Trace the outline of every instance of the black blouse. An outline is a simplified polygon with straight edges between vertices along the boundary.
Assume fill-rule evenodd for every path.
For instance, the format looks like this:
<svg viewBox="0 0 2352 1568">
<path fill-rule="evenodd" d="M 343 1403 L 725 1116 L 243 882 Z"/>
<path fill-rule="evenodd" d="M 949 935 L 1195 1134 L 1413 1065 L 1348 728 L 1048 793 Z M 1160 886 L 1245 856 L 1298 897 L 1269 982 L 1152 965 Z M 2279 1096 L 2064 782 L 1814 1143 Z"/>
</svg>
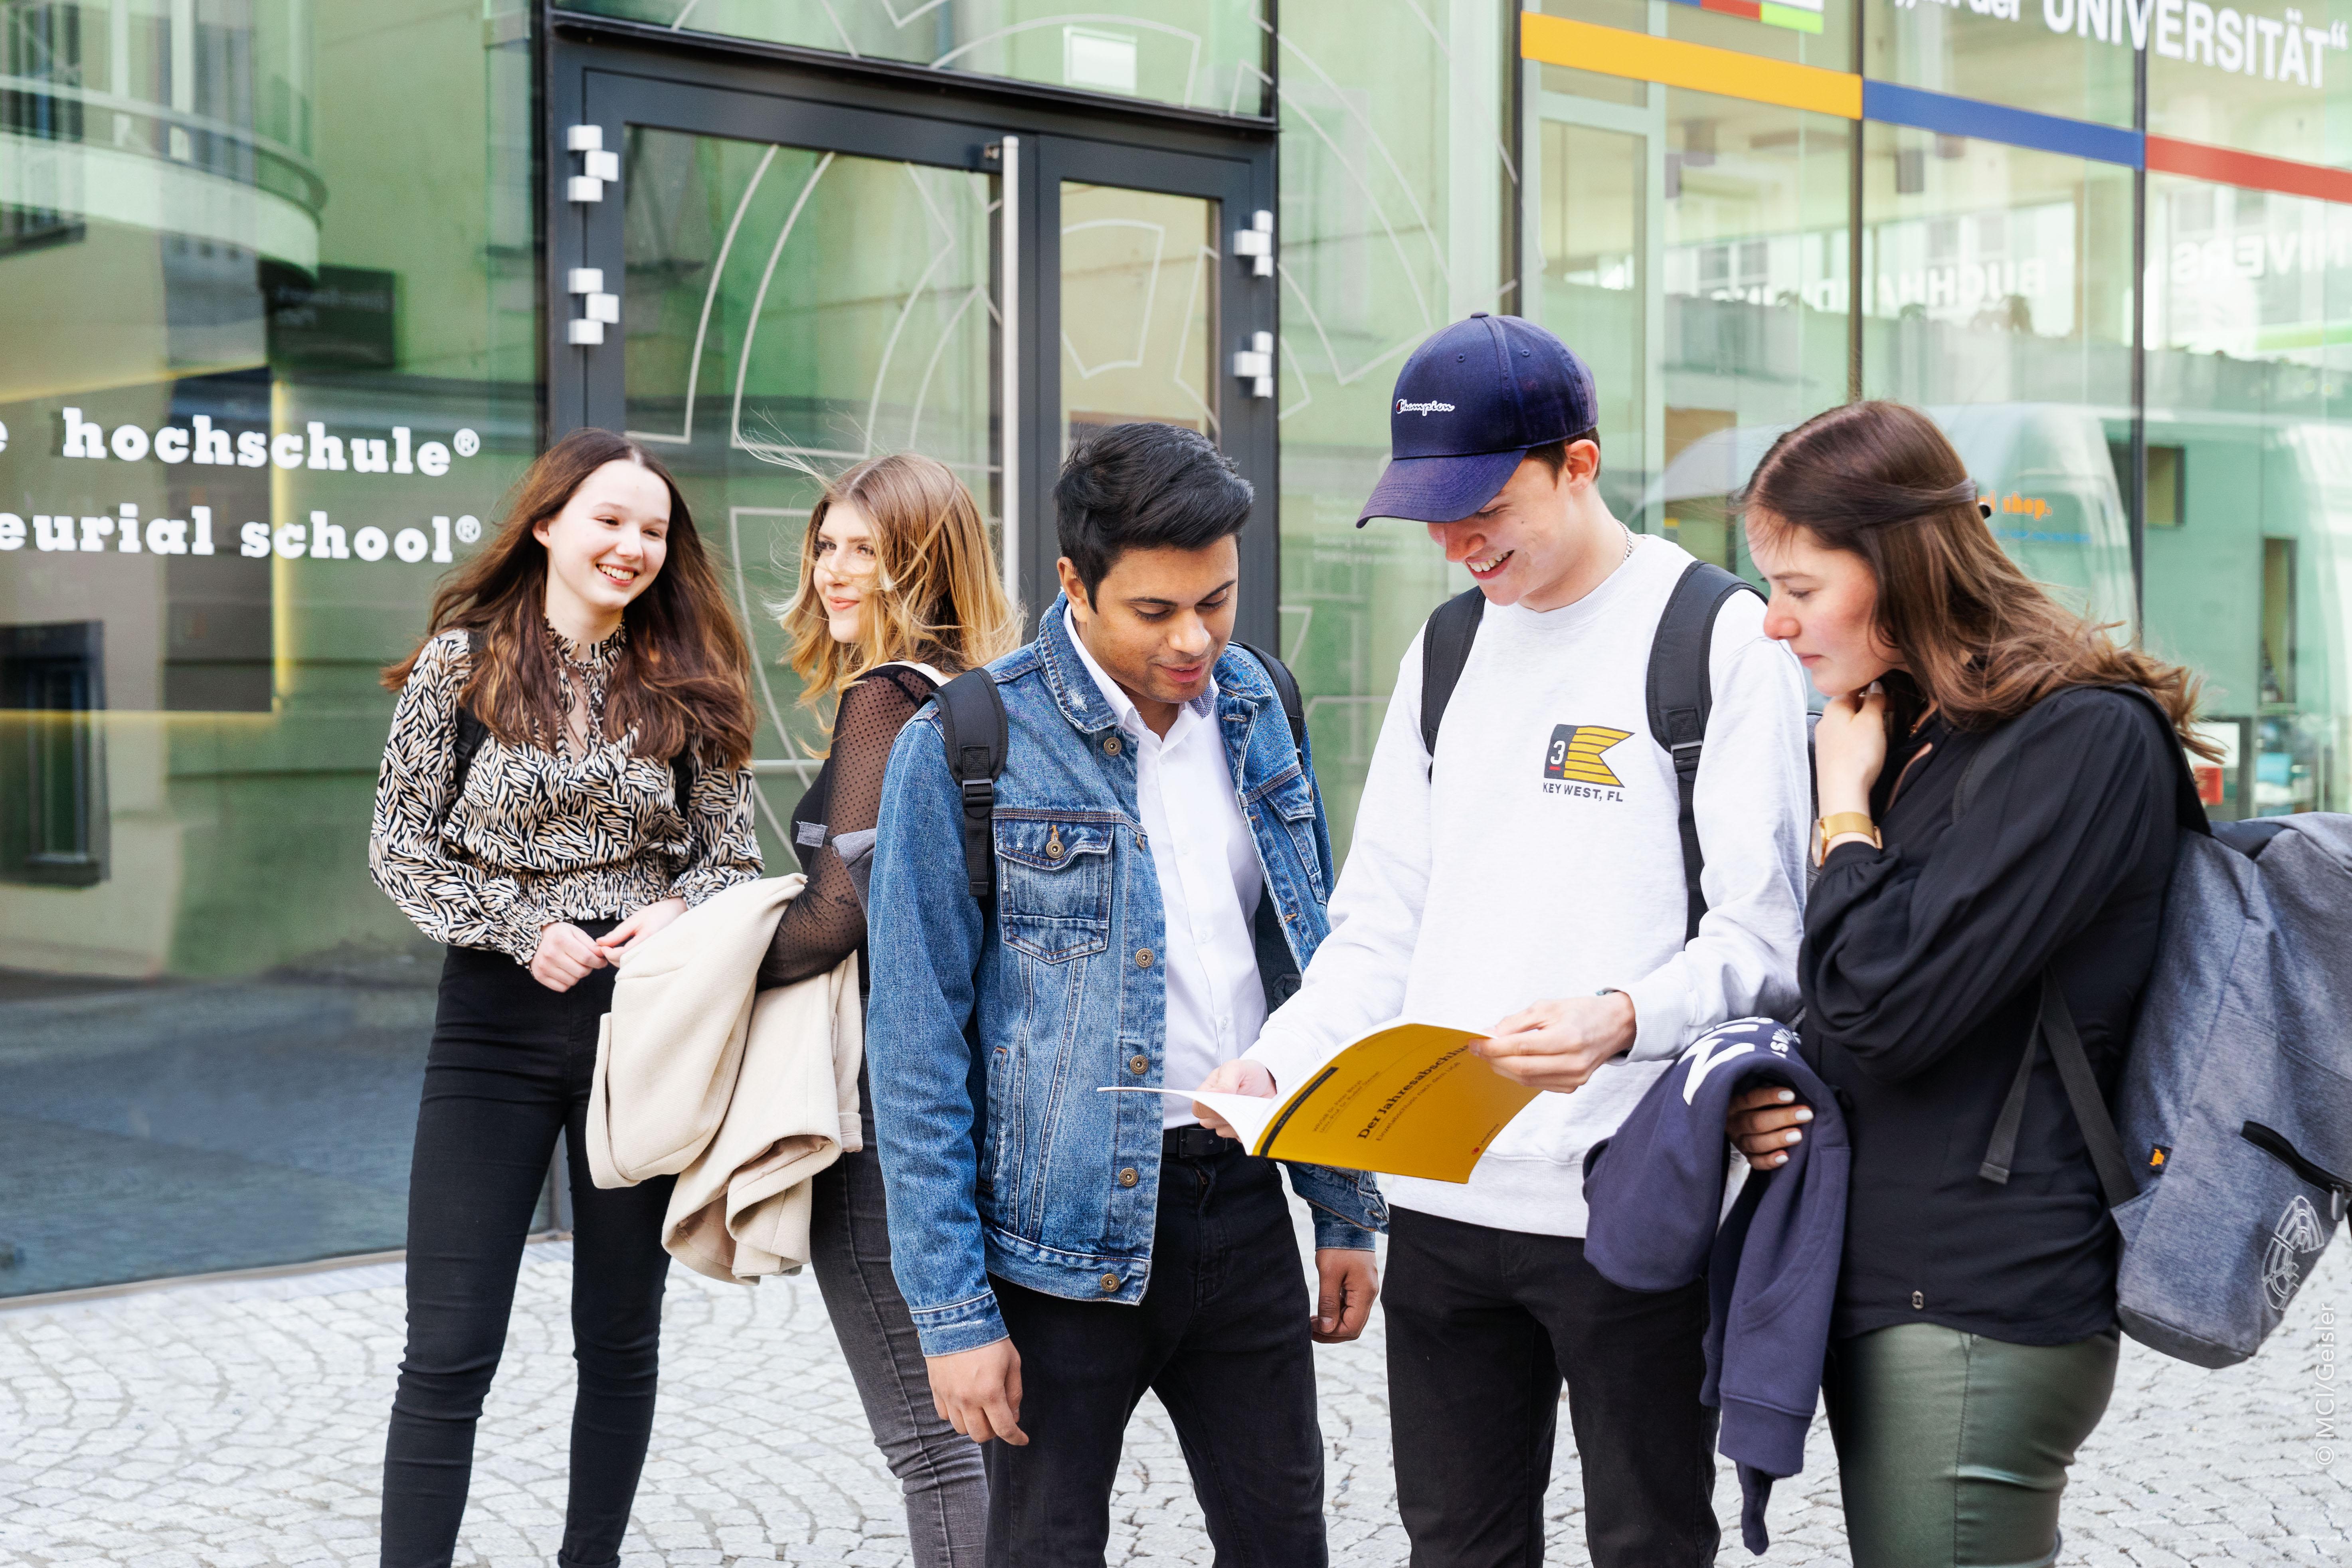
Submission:
<svg viewBox="0 0 2352 1568">
<path fill-rule="evenodd" d="M 932 694 L 930 683 L 917 670 L 895 666 L 868 674 L 844 691 L 837 707 L 830 753 L 791 817 L 794 849 L 809 879 L 802 893 L 786 906 L 756 980 L 761 990 L 825 973 L 851 953 L 864 952 L 866 919 L 846 868 L 828 841 L 833 836 L 876 827 L 887 765 L 898 732 Z"/>
<path fill-rule="evenodd" d="M 1805 1054 L 1845 1104 L 1854 1158 L 1834 1333 L 1842 1338 L 1901 1322 L 1929 1321 L 2017 1344 L 2065 1344 L 2113 1327 L 2116 1247 L 2095 1174 L 2046 1047 L 2040 1051 L 2009 1183 L 1995 1185 L 1978 1171 L 2033 1026 L 2041 971 L 2053 968 L 2103 1085 L 2113 1090 L 2137 998 L 2154 962 L 2163 897 L 2177 840 L 2175 740 L 2142 701 L 2123 693 L 2084 688 L 2059 692 L 2012 722 L 2024 726 L 2007 763 L 1977 782 L 1968 816 L 1952 820 L 1954 786 L 1989 732 L 1961 733 L 1934 717 L 1894 744 L 1871 801 L 1885 847 L 1849 842 L 1829 855 L 1811 895 L 1801 961 Z M 1917 691 L 1897 677 L 1895 710 L 1917 714 Z"/>
</svg>

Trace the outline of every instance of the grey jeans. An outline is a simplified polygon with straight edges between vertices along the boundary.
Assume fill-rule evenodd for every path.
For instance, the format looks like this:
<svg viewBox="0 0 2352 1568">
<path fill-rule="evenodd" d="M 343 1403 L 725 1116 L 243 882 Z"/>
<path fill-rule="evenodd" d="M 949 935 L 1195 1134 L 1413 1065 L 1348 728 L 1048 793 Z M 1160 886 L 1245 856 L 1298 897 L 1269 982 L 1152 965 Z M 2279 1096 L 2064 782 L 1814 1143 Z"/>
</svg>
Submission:
<svg viewBox="0 0 2352 1568">
<path fill-rule="evenodd" d="M 878 1448 L 904 1490 L 912 1560 L 917 1568 L 979 1568 L 983 1562 L 988 1492 L 980 1447 L 950 1426 L 935 1411 L 916 1331 L 892 1274 L 882 1177 L 869 1110 L 864 1131 L 866 1147 L 814 1178 L 811 1238 L 812 1266 Z"/>
</svg>

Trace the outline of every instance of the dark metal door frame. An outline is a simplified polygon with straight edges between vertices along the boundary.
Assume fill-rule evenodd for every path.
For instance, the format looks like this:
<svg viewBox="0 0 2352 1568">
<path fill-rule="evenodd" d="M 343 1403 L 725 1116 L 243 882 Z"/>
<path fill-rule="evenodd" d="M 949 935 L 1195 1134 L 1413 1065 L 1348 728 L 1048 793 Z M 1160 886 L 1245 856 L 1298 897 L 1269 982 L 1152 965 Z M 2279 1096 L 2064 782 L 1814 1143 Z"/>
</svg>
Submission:
<svg viewBox="0 0 2352 1568">
<path fill-rule="evenodd" d="M 545 436 L 551 441 L 583 425 L 621 427 L 624 394 L 622 332 L 593 347 L 568 344 L 566 322 L 583 309 L 566 287 L 572 268 L 604 266 L 611 294 L 619 294 L 623 207 L 617 189 L 593 202 L 572 201 L 569 181 L 587 171 L 586 155 L 568 149 L 570 127 L 597 126 L 606 152 L 617 155 L 628 123 L 993 173 L 1005 139 L 1016 138 L 1018 163 L 1013 298 L 1015 406 L 1002 409 L 1012 428 L 1000 451 L 1020 479 L 1008 508 L 1018 591 L 1034 614 L 1055 594 L 1052 484 L 1060 461 L 1059 184 L 1071 180 L 1208 198 L 1219 203 L 1219 288 L 1210 342 L 1222 447 L 1256 487 L 1251 525 L 1242 538 L 1243 597 L 1237 636 L 1272 647 L 1277 628 L 1279 484 L 1276 397 L 1255 396 L 1250 380 L 1236 378 L 1234 356 L 1276 329 L 1276 279 L 1255 275 L 1250 257 L 1234 255 L 1231 237 L 1276 206 L 1275 122 L 1217 115 L 803 50 L 672 34 L 666 30 L 552 11 L 544 33 L 541 133 Z"/>
</svg>

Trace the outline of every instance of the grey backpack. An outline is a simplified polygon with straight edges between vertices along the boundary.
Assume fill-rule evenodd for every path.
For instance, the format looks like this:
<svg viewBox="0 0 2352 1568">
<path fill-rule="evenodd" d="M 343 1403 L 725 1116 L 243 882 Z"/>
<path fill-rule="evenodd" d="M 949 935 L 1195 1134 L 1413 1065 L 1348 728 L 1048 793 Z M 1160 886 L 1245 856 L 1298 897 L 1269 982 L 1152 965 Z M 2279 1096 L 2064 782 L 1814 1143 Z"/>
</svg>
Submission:
<svg viewBox="0 0 2352 1568">
<path fill-rule="evenodd" d="M 2167 893 L 2157 959 L 2137 1016 L 2114 1116 L 2110 1118 L 2059 989 L 2044 975 L 2037 1029 L 1988 1151 L 1983 1174 L 2004 1181 L 2037 1044 L 2048 1042 L 2123 1240 L 2117 1309 L 2124 1331 L 2164 1353 L 2204 1367 L 2225 1367 L 2250 1358 L 2275 1328 L 2345 1216 L 2352 1191 L 2352 815 L 2309 814 L 2208 825 L 2183 755 L 2178 785 L 2181 834 Z M 1998 738 L 1974 760 L 1955 797 L 1959 809 L 1972 778 L 1998 760 Z M 2146 693 L 2121 687 L 2159 711 Z"/>
</svg>

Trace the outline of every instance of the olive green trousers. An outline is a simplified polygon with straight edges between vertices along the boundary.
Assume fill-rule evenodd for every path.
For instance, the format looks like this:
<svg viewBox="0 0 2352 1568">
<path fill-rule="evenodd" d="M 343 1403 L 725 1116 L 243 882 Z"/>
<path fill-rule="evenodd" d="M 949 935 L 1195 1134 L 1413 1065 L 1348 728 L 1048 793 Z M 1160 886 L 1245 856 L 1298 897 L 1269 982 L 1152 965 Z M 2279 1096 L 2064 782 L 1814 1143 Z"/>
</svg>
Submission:
<svg viewBox="0 0 2352 1568">
<path fill-rule="evenodd" d="M 2058 1561 L 2060 1500 L 2077 1448 L 2103 1417 L 2113 1388 L 2119 1341 L 2113 1331 L 2058 1347 L 2012 1344 L 1922 1322 L 1878 1330 L 1832 1344 L 1825 1376 L 1825 1400 L 1840 1464 L 1842 1489 L 1853 1568 L 2046 1568 Z"/>
</svg>

